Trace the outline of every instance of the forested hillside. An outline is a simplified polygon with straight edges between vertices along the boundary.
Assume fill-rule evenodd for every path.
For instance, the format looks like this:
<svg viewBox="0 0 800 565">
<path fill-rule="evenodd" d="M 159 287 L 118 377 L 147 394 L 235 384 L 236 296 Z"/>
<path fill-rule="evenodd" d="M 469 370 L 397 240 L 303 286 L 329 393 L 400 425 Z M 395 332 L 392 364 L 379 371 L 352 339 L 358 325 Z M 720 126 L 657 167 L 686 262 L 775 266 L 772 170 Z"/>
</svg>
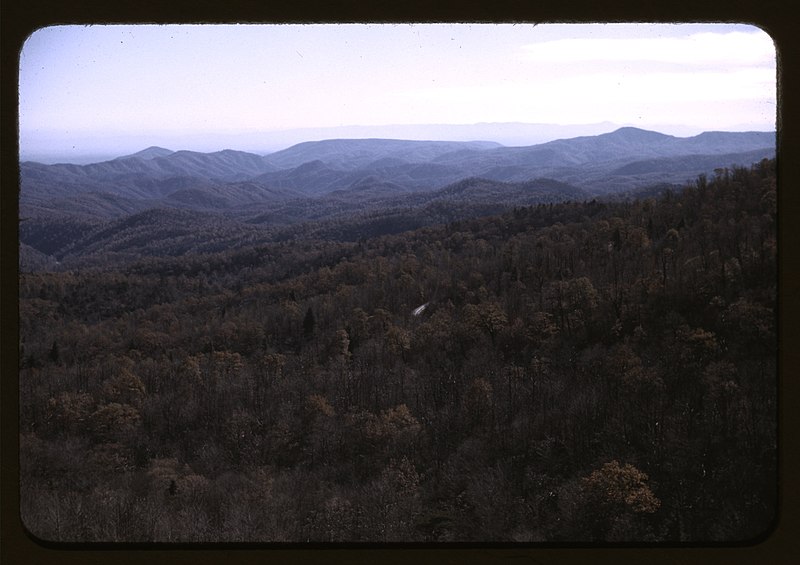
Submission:
<svg viewBox="0 0 800 565">
<path fill-rule="evenodd" d="M 307 210 L 330 207 L 332 197 L 345 207 L 360 209 L 365 203 L 440 190 L 473 177 L 495 182 L 494 196 L 503 198 L 505 184 L 524 184 L 540 179 L 553 179 L 573 190 L 599 196 L 661 184 L 683 184 L 702 174 L 733 165 L 746 165 L 775 155 L 775 132 L 708 132 L 686 139 L 634 128 L 622 128 L 612 133 L 561 140 L 524 147 L 504 147 L 492 142 L 417 141 L 382 139 L 337 139 L 302 143 L 265 156 L 230 150 L 202 153 L 151 147 L 140 152 L 101 163 L 83 165 L 20 163 L 20 210 L 28 219 L 51 214 L 82 214 L 105 220 L 153 208 L 175 208 L 209 212 L 231 211 L 248 218 L 262 214 L 282 215 L 285 208 L 306 211 L 298 216 L 300 221 L 317 219 Z"/>
<path fill-rule="evenodd" d="M 247 226 L 208 223 L 208 247 L 187 246 L 178 253 L 141 253 L 153 225 L 172 226 L 170 246 L 198 240 L 189 211 L 144 212 L 111 225 L 92 217 L 54 226 L 101 258 L 77 270 L 22 272 L 20 279 L 21 498 L 23 523 L 39 538 L 64 541 L 382 542 L 386 541 L 557 542 L 593 541 L 696 542 L 749 540 L 769 530 L 776 513 L 776 184 L 774 159 L 748 167 L 726 169 L 658 197 L 614 202 L 583 198 L 488 210 L 493 216 L 450 218 L 370 233 L 368 219 L 330 215 L 322 227 L 303 224 L 280 236 L 259 240 Z M 405 222 L 421 209 L 435 210 L 435 199 L 427 207 L 394 211 Z M 42 230 L 35 253 L 57 246 Z M 480 194 L 482 180 L 459 187 Z M 114 227 L 114 239 L 100 237 Z"/>
</svg>

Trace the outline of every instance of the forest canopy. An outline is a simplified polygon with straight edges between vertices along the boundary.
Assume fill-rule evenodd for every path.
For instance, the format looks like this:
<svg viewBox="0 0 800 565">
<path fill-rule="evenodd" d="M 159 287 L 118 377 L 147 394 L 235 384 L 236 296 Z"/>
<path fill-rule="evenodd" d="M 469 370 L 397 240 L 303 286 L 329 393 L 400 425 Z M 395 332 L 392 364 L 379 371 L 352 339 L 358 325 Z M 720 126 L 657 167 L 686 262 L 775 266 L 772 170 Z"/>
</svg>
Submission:
<svg viewBox="0 0 800 565">
<path fill-rule="evenodd" d="M 73 270 L 24 270 L 20 276 L 21 493 L 23 522 L 35 536 L 52 541 L 467 542 L 733 542 L 750 540 L 768 531 L 776 512 L 776 162 L 764 159 L 750 167 L 723 168 L 678 190 L 632 200 L 589 200 L 514 206 L 499 214 L 439 223 L 426 221 L 394 234 L 335 238 L 298 227 L 279 240 L 255 241 L 244 231 L 231 238 L 211 224 L 186 225 L 224 243 L 150 257 L 99 250 L 96 261 Z M 325 233 L 354 233 L 346 218 L 330 220 Z M 175 214 L 165 213 L 148 220 L 175 229 Z M 148 237 L 131 223 L 125 237 Z M 87 231 L 77 220 L 63 229 Z"/>
</svg>

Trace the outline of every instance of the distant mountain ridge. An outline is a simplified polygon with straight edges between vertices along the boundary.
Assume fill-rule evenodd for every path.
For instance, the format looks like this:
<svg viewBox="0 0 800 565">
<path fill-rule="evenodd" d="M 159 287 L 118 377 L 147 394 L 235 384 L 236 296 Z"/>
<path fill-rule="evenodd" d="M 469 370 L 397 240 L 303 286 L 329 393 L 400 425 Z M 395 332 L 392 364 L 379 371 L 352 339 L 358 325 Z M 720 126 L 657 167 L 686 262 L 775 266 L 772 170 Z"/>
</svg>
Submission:
<svg viewBox="0 0 800 565">
<path fill-rule="evenodd" d="M 61 269 L 188 253 L 212 253 L 244 245 L 301 238 L 353 241 L 503 212 L 509 208 L 567 201 L 585 201 L 608 195 L 655 194 L 666 187 L 677 187 L 722 167 L 745 166 L 775 156 L 775 134 L 762 132 L 707 132 L 687 139 L 627 126 L 609 133 L 558 140 L 522 147 L 508 147 L 485 141 L 453 142 L 381 139 L 335 139 L 302 143 L 266 156 L 231 149 L 207 153 L 152 146 L 138 152 L 106 161 L 84 165 L 20 163 L 20 244 L 27 265 L 32 268 Z"/>
<path fill-rule="evenodd" d="M 130 155 L 119 157 L 115 160 L 129 159 L 133 158 L 148 159 L 159 157 L 165 157 L 175 152 L 174 151 L 156 146 L 152 146 Z"/>
<path fill-rule="evenodd" d="M 401 140 L 387 139 L 333 139 L 321 141 L 304 142 L 281 151 L 264 156 L 267 162 L 280 168 L 293 168 L 309 161 L 320 160 L 332 166 L 349 169 L 362 167 L 376 161 L 389 158 L 399 159 L 406 162 L 426 162 L 447 153 L 463 149 L 479 150 L 504 147 L 499 143 L 483 141 L 465 142 Z"/>
<path fill-rule="evenodd" d="M 68 211 L 112 218 L 149 207 L 166 207 L 216 212 L 274 205 L 294 199 L 320 198 L 330 194 L 355 201 L 362 199 L 382 199 L 423 191 L 434 191 L 472 177 L 505 183 L 523 183 L 536 179 L 549 178 L 594 195 L 624 191 L 658 183 L 679 184 L 720 167 L 750 163 L 775 156 L 775 133 L 766 132 L 708 132 L 685 138 L 625 126 L 610 133 L 556 140 L 523 147 L 507 147 L 491 141 L 427 141 L 388 139 L 338 139 L 304 142 L 266 156 L 230 149 L 208 153 L 152 147 L 116 159 L 88 165 L 21 163 L 21 206 L 30 213 Z"/>
</svg>

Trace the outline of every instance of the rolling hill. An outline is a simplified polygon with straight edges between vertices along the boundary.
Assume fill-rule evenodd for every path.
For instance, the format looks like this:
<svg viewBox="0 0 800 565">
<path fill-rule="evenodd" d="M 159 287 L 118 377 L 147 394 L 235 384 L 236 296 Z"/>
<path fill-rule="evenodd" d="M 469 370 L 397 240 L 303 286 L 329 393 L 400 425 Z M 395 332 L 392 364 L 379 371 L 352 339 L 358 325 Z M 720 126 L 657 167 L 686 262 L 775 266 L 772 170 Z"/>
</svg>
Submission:
<svg viewBox="0 0 800 565">
<path fill-rule="evenodd" d="M 345 189 L 370 176 L 379 183 L 405 190 L 435 190 L 465 178 L 478 177 L 507 182 L 518 182 L 547 177 L 599 192 L 613 192 L 616 185 L 605 181 L 614 176 L 622 191 L 653 181 L 649 178 L 637 178 L 644 173 L 655 174 L 659 182 L 679 182 L 714 169 L 774 156 L 775 134 L 764 132 L 707 132 L 687 139 L 629 127 L 605 134 L 558 140 L 526 147 L 505 147 L 493 142 L 454 142 L 371 139 L 331 140 L 303 143 L 266 156 L 231 150 L 203 153 L 151 147 L 133 155 L 91 165 L 46 165 L 30 162 L 21 163 L 21 200 L 28 201 L 52 200 L 86 192 L 102 192 L 135 199 L 165 199 L 178 190 L 192 189 L 212 193 L 207 197 L 195 191 L 199 209 L 213 208 L 214 203 L 227 207 L 250 204 L 290 193 L 313 197 Z M 220 196 L 220 185 L 249 181 L 249 191 L 232 191 Z M 173 200 L 191 203 L 183 192 Z"/>
<path fill-rule="evenodd" d="M 509 207 L 628 194 L 657 187 L 680 186 L 702 174 L 713 175 L 714 169 L 750 164 L 775 155 L 775 134 L 764 132 L 708 132 L 693 137 L 681 138 L 636 128 L 622 128 L 610 133 L 559 140 L 525 147 L 505 147 L 489 141 L 457 142 L 374 139 L 340 139 L 303 143 L 266 156 L 229 150 L 207 153 L 153 147 L 108 161 L 85 165 L 21 162 L 20 195 L 21 239 L 31 264 L 52 266 L 49 256 L 68 261 L 94 256 L 130 257 L 206 251 L 247 241 L 303 237 L 351 240 L 501 212 Z M 137 227 L 124 223 L 132 218 L 146 219 Z"/>
</svg>

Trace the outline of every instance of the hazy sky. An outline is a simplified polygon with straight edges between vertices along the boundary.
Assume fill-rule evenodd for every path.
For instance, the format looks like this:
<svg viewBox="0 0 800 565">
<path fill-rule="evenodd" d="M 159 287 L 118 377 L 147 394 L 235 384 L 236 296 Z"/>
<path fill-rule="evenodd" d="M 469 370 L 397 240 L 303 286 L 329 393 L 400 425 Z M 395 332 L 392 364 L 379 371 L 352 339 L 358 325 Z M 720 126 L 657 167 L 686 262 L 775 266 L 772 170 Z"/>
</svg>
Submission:
<svg viewBox="0 0 800 565">
<path fill-rule="evenodd" d="M 748 25 L 359 25 L 353 25 L 201 26 L 59 26 L 37 30 L 25 44 L 20 57 L 20 135 L 22 156 L 44 152 L 97 151 L 124 138 L 152 145 L 194 134 L 224 134 L 352 125 L 414 124 L 471 124 L 481 122 L 520 122 L 562 124 L 615 123 L 655 129 L 681 125 L 697 130 L 774 130 L 776 116 L 775 51 L 769 35 Z"/>
</svg>

